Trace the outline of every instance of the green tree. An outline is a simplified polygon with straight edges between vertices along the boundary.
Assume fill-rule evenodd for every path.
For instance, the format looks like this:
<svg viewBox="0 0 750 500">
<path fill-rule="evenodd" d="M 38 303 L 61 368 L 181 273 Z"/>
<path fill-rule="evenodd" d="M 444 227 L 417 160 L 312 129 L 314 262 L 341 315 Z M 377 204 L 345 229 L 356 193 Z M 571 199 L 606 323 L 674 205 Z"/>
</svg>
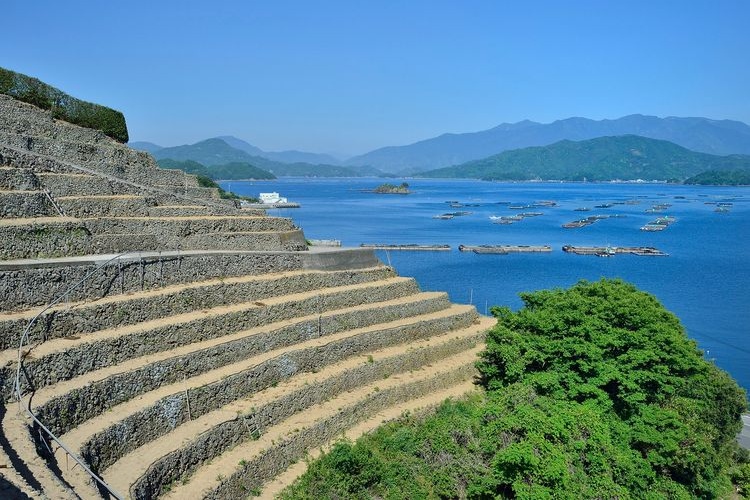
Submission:
<svg viewBox="0 0 750 500">
<path fill-rule="evenodd" d="M 487 348 L 478 364 L 482 385 L 492 393 L 504 394 L 512 387 L 520 385 L 528 392 L 528 401 L 510 409 L 512 416 L 527 412 L 540 417 L 520 419 L 521 426 L 510 431 L 516 442 L 498 452 L 495 461 L 502 486 L 512 488 L 517 494 L 522 485 L 550 479 L 549 470 L 541 475 L 533 461 L 524 461 L 531 448 L 537 456 L 548 448 L 556 453 L 569 447 L 570 437 L 545 434 L 546 430 L 564 426 L 564 417 L 584 406 L 608 428 L 605 434 L 617 446 L 616 456 L 628 457 L 628 474 L 612 474 L 613 482 L 630 490 L 644 488 L 671 494 L 714 496 L 728 487 L 726 474 L 736 435 L 740 428 L 740 415 L 746 406 L 745 394 L 730 377 L 703 358 L 695 343 L 687 338 L 679 321 L 652 296 L 618 280 L 603 280 L 593 283 L 581 282 L 568 290 L 550 290 L 521 295 L 526 307 L 515 313 L 505 308 L 493 309 L 499 323 L 488 335 Z M 575 459 L 566 465 L 577 470 Z M 508 456 L 508 449 L 515 450 L 519 455 Z M 546 460 L 546 467 L 555 460 Z"/>
</svg>

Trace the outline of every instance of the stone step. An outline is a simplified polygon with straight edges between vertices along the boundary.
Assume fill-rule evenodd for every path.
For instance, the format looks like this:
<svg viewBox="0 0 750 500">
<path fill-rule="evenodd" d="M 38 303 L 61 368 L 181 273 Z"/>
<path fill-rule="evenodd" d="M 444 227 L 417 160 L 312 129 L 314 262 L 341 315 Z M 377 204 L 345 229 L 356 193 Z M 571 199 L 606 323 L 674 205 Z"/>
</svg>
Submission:
<svg viewBox="0 0 750 500">
<path fill-rule="evenodd" d="M 182 217 L 226 215 L 239 214 L 238 209 L 232 206 L 222 207 L 199 205 L 171 205 L 166 204 L 153 206 L 148 208 L 148 215 L 152 217 Z M 255 210 L 242 211 L 241 215 L 258 216 L 265 216 L 265 211 L 257 209 Z"/>
<path fill-rule="evenodd" d="M 36 174 L 44 189 L 49 190 L 56 201 L 80 204 L 89 199 L 82 207 L 69 208 L 65 213 L 76 217 L 107 216 L 183 216 L 240 215 L 239 210 L 233 202 L 206 195 L 202 190 L 210 190 L 214 188 L 189 188 L 189 195 L 185 196 L 184 189 L 167 189 L 162 192 L 152 192 L 141 189 L 126 183 L 113 181 L 103 177 L 85 174 L 53 174 Z M 112 197 L 113 202 L 117 202 L 115 196 L 139 196 L 144 200 L 139 204 L 133 203 L 132 207 L 118 208 L 114 210 L 109 205 L 101 202 L 107 201 L 105 197 Z M 257 210 L 242 215 L 265 215 L 265 211 Z M 169 207 L 171 211 L 151 211 L 161 206 Z M 186 206 L 189 210 L 179 210 Z"/>
<path fill-rule="evenodd" d="M 127 217 L 148 216 L 150 207 L 156 204 L 155 199 L 137 195 L 94 195 L 58 197 L 54 199 L 65 215 L 80 218 L 103 217 Z"/>
<path fill-rule="evenodd" d="M 364 350 L 371 350 L 403 342 L 405 338 L 419 339 L 447 329 L 456 329 L 468 326 L 477 319 L 474 307 L 458 306 L 435 313 L 421 314 L 419 318 L 405 320 L 397 319 L 389 325 L 361 326 L 357 329 L 346 329 L 366 323 L 362 318 L 368 314 L 368 306 L 352 308 L 350 317 L 331 325 L 343 328 L 341 332 L 324 337 L 317 337 L 269 352 L 264 347 L 260 355 L 183 380 L 178 378 L 177 391 L 182 392 L 186 382 L 198 397 L 195 404 L 223 405 L 227 398 L 234 399 L 239 394 L 256 391 L 258 382 L 266 388 L 280 379 L 292 375 L 298 365 L 302 370 L 315 371 L 337 359 L 355 355 Z M 79 404 L 72 400 L 64 401 L 76 392 L 86 401 L 85 406 L 96 406 L 107 401 L 108 396 L 97 396 L 91 390 L 91 383 L 100 384 L 89 377 L 80 377 L 75 380 L 40 389 L 33 397 L 35 411 L 45 423 L 57 419 L 56 426 L 71 417 Z M 8 447 L 18 453 L 20 463 L 31 463 L 44 460 L 36 455 L 38 450 L 45 450 L 44 443 L 36 448 L 27 429 L 27 421 L 19 412 L 20 405 L 12 401 L 0 414 L 4 434 L 8 439 Z M 107 419 L 117 415 L 124 417 L 129 413 L 124 408 L 131 405 L 133 413 L 153 401 L 169 396 L 176 384 L 162 385 L 157 382 L 147 393 L 118 405 L 106 412 L 96 411 L 96 416 L 79 429 L 95 432 L 108 426 Z M 110 373 L 107 377 L 114 385 L 102 389 L 105 394 L 115 394 L 128 387 Z M 293 321 L 283 322 L 291 334 L 307 331 L 306 325 Z M 34 470 L 34 477 L 54 479 L 50 469 L 38 465 Z M 390 317 L 399 317 L 395 301 L 391 301 Z M 319 315 L 315 315 L 306 323 L 311 326 L 321 322 Z M 119 367 L 124 375 L 130 371 L 127 361 Z M 57 403 L 62 403 L 57 409 L 45 411 Z M 180 356 L 180 352 L 170 352 L 167 356 Z M 82 395 L 80 391 L 88 391 L 89 395 Z M 140 366 L 142 359 L 133 366 Z M 284 326 L 279 331 L 283 334 Z M 327 318 L 324 314 L 324 325 Z M 37 403 L 44 407 L 38 408 Z"/>
<path fill-rule="evenodd" d="M 0 259 L 4 260 L 11 259 L 47 257 L 60 257 L 68 255 L 83 255 L 90 246 L 91 233 L 81 219 L 69 217 L 39 217 L 31 218 L 0 219 Z"/>
<path fill-rule="evenodd" d="M 356 270 L 383 266 L 371 249 L 355 248 L 321 249 L 315 248 L 306 252 L 190 251 L 135 252 L 118 257 L 114 254 L 93 255 L 47 259 L 25 259 L 0 261 L 0 304 L 5 312 L 18 311 L 44 305 L 60 298 L 64 304 L 97 299 L 208 279 L 224 279 L 249 275 L 258 275 L 304 269 L 324 271 L 335 270 Z M 81 285 L 70 288 L 75 282 Z"/>
<path fill-rule="evenodd" d="M 317 447 L 328 442 L 349 428 L 391 406 L 455 386 L 472 379 L 475 373 L 474 365 L 481 346 L 444 359 L 436 368 L 427 366 L 406 375 L 399 379 L 391 378 L 371 383 L 316 405 L 301 414 L 297 413 L 283 421 L 275 423 L 255 440 L 248 440 L 199 468 L 182 483 L 176 483 L 161 497 L 167 499 L 208 499 L 241 498 L 251 493 L 295 462 L 303 458 L 305 450 Z M 135 498 L 148 498 L 151 491 L 137 482 L 131 490 L 131 496 Z"/>
<path fill-rule="evenodd" d="M 24 149 L 19 149 L 11 146 L 0 141 L 0 166 L 11 169 L 15 169 L 33 174 L 46 173 L 71 173 L 69 174 L 81 173 L 81 170 L 73 165 L 50 156 L 36 154 Z M 9 176 L 12 174 L 8 173 L 5 175 Z"/>
<path fill-rule="evenodd" d="M 87 175 L 110 182 L 111 194 L 144 194 L 155 197 L 161 203 L 166 204 L 170 203 L 208 205 L 220 208 L 236 208 L 236 200 L 218 198 L 218 189 L 198 186 L 195 176 L 179 173 L 181 181 L 176 184 L 175 173 L 180 171 L 158 169 L 123 177 L 121 169 L 104 172 L 61 160 L 57 158 L 12 148 L 0 143 L 0 165 L 11 165 L 7 169 L 15 168 L 28 174 L 41 176 L 57 174 L 59 178 L 50 180 L 59 184 L 49 186 L 55 195 L 71 195 L 108 194 L 100 191 L 90 191 L 88 187 L 96 187 L 96 183 L 90 186 L 84 180 L 77 190 L 65 175 Z M 0 181 L 5 175 L 8 186 L 14 186 L 25 180 L 15 178 L 8 172 L 0 173 Z"/>
<path fill-rule="evenodd" d="M 118 326 L 125 326 L 197 310 L 206 310 L 218 306 L 259 300 L 286 294 L 395 278 L 393 271 L 389 268 L 383 266 L 359 270 L 339 271 L 296 270 L 279 273 L 233 277 L 178 284 L 149 290 L 140 290 L 122 294 L 116 294 L 93 301 L 78 301 L 58 304 L 43 313 L 29 332 L 29 342 L 34 344 L 61 338 L 73 334 L 80 335 Z M 18 339 L 30 321 L 39 314 L 38 308 L 21 311 L 0 313 L 0 349 L 11 349 L 10 353 L 0 353 L 0 366 L 13 359 Z"/>
<path fill-rule="evenodd" d="M 113 151 L 105 151 L 95 154 L 96 150 L 94 146 L 71 143 L 61 143 L 55 140 L 37 139 L 32 137 L 12 136 L 0 131 L 0 164 L 21 168 L 30 168 L 35 172 L 78 173 L 95 173 L 109 176 L 151 187 L 170 186 L 178 188 L 197 187 L 197 182 L 194 177 L 179 170 L 159 168 L 151 156 L 146 153 L 132 150 L 117 150 L 118 154 L 107 157 Z M 130 158 L 131 163 L 127 163 L 125 151 L 135 154 L 135 158 Z M 30 150 L 27 146 L 30 138 L 32 146 Z M 83 168 L 92 172 L 82 172 Z M 90 152 L 93 156 L 89 157 Z"/>
<path fill-rule="evenodd" d="M 119 491 L 127 491 L 135 484 L 134 497 L 153 496 L 181 478 L 186 477 L 199 465 L 213 459 L 237 444 L 250 439 L 249 433 L 259 437 L 269 426 L 269 422 L 278 422 L 358 387 L 386 379 L 399 380 L 410 372 L 473 348 L 482 343 L 488 323 L 486 318 L 475 326 L 439 333 L 425 339 L 375 350 L 331 364 L 312 374 L 306 373 L 297 374 L 278 384 L 204 414 L 195 416 L 173 429 L 153 421 L 135 426 L 134 419 L 122 421 L 93 436 L 82 445 L 82 454 L 96 470 L 102 470 L 106 480 Z M 149 489 L 149 494 L 142 490 L 145 486 Z"/>
<path fill-rule="evenodd" d="M 82 173 L 62 173 L 40 172 L 35 174 L 41 186 L 49 191 L 53 197 L 67 197 L 97 195 L 143 195 L 142 190 L 127 184 L 114 182 L 102 176 Z"/>
<path fill-rule="evenodd" d="M 101 172 L 129 180 L 134 180 L 151 185 L 196 186 L 195 178 L 175 169 L 160 169 L 152 156 L 145 152 L 134 150 L 113 141 L 83 143 L 59 138 L 51 138 L 31 135 L 26 133 L 20 134 L 8 133 L 5 129 L 0 129 L 0 144 L 19 150 L 52 157 Z"/>
<path fill-rule="evenodd" d="M 192 205 L 174 204 L 180 201 L 173 196 L 161 194 L 145 196 L 126 194 L 115 194 L 113 195 L 93 195 L 54 197 L 55 201 L 66 215 L 82 218 L 101 217 L 151 217 L 158 218 L 181 217 L 235 216 L 240 215 L 239 209 L 227 206 Z M 265 216 L 264 211 L 260 210 L 240 214 L 246 216 Z"/>
<path fill-rule="evenodd" d="M 24 371 L 37 389 L 140 356 L 148 355 L 207 340 L 218 339 L 215 343 L 221 343 L 223 338 L 238 332 L 290 319 L 290 314 L 323 314 L 345 308 L 418 294 L 418 288 L 414 280 L 394 277 L 386 279 L 280 295 L 274 298 L 267 297 L 263 303 L 256 301 L 231 304 L 153 319 L 128 325 L 120 325 L 114 320 L 115 325 L 107 329 L 105 321 L 101 330 L 88 334 L 74 331 L 67 336 L 51 340 L 25 349 Z M 0 379 L 6 380 L 0 387 L 5 400 L 10 397 L 17 364 L 18 351 L 16 345 L 0 353 Z M 446 307 L 438 296 L 421 296 L 423 303 L 419 311 L 426 307 Z M 259 342 L 275 343 L 278 339 L 266 339 L 261 335 L 254 338 L 247 348 L 256 348 Z M 318 318 L 320 325 L 316 324 L 314 330 L 324 327 L 322 318 Z M 338 326 L 328 326 L 329 330 L 337 331 Z M 201 345 L 193 345 L 192 350 L 199 350 Z M 227 354 L 236 357 L 238 350 Z M 338 318 L 325 318 L 328 323 Z M 15 342 L 20 338 L 20 330 L 16 335 Z"/>
<path fill-rule="evenodd" d="M 156 187 L 178 194 L 185 195 L 198 199 L 206 199 L 220 203 L 225 203 L 229 206 L 235 207 L 234 200 L 224 199 L 221 198 L 218 188 L 188 185 L 177 186 L 169 185 L 160 185 Z"/>
<path fill-rule="evenodd" d="M 329 337 L 319 337 L 280 348 L 271 349 L 233 364 L 196 376 L 180 379 L 169 385 L 164 384 L 138 397 L 122 403 L 74 428 L 65 433 L 62 440 L 75 449 L 90 441 L 110 440 L 115 433 L 124 433 L 118 440 L 133 432 L 133 427 L 143 429 L 144 433 L 131 436 L 139 446 L 149 441 L 148 436 L 157 436 L 169 432 L 180 424 L 262 390 L 277 386 L 296 374 L 321 372 L 329 365 L 348 359 L 354 359 L 356 364 L 368 359 L 365 354 L 391 346 L 400 345 L 402 351 L 406 351 L 404 344 L 418 341 L 444 332 L 472 327 L 477 318 L 475 310 L 468 306 L 454 306 L 444 310 L 340 332 Z M 46 396 L 39 401 L 44 407 Z M 459 349 L 452 345 L 446 349 Z M 120 442 L 126 449 L 130 445 Z M 185 399 L 187 389 L 189 401 Z"/>
<path fill-rule="evenodd" d="M 271 217 L 243 216 L 192 216 L 188 217 L 108 217 L 80 219 L 69 217 L 61 217 L 0 219 L 0 259 L 20 259 L 110 253 L 140 250 L 250 250 L 262 251 L 285 250 L 307 250 L 303 232 L 295 228 L 290 219 Z"/>
<path fill-rule="evenodd" d="M 270 251 L 282 249 L 293 251 L 302 251 L 308 249 L 302 231 L 288 231 L 283 233 L 274 231 L 263 232 L 259 231 L 234 231 L 232 232 L 223 232 L 196 234 L 187 237 L 183 240 L 182 247 L 190 249 L 222 250 L 240 249 Z"/>
<path fill-rule="evenodd" d="M 38 190 L 30 190 L 26 191 L 18 190 L 0 191 L 0 218 L 4 219 L 38 217 L 54 217 L 59 215 L 48 195 L 42 191 Z"/>
<path fill-rule="evenodd" d="M 78 349 L 71 348 L 60 352 L 55 359 L 54 354 L 46 355 L 50 366 L 48 372 L 38 365 L 31 379 L 40 383 L 33 397 L 38 416 L 55 432 L 66 432 L 112 407 L 165 384 L 170 384 L 188 377 L 198 377 L 207 370 L 222 370 L 241 359 L 274 348 L 284 349 L 312 338 L 333 338 L 354 328 L 367 327 L 394 320 L 400 316 L 409 317 L 434 313 L 447 314 L 449 303 L 444 295 L 431 292 L 382 301 L 373 300 L 369 303 L 305 315 L 277 311 L 280 319 L 274 322 L 246 314 L 223 315 L 186 325 L 186 333 L 178 326 L 167 326 L 129 334 L 114 331 L 100 332 L 99 340 L 86 344 L 73 340 L 77 347 L 89 347 L 96 359 L 89 359 Z M 201 330 L 202 327 L 212 327 L 221 319 L 228 321 L 236 318 L 246 321 L 243 325 L 229 326 L 226 332 Z M 64 359 L 67 354 L 75 361 L 85 363 L 85 367 L 70 366 Z M 172 337 L 156 338 L 147 333 L 159 335 L 172 331 Z M 139 345 L 136 340 L 145 339 L 156 345 Z M 53 385 L 45 385 L 44 379 L 58 382 Z M 113 356 L 102 359 L 108 350 Z M 281 309 L 285 303 L 280 301 L 279 307 L 270 309 Z"/>
</svg>

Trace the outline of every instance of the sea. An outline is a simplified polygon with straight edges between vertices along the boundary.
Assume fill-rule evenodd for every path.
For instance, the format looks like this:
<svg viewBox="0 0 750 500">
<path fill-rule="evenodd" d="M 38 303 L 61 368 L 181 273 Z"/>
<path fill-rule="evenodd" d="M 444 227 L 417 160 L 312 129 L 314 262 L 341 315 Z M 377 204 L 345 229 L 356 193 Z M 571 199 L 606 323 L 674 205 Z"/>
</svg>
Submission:
<svg viewBox="0 0 750 500">
<path fill-rule="evenodd" d="M 292 218 L 309 239 L 340 240 L 343 245 L 390 244 L 450 245 L 451 251 L 377 251 L 380 260 L 394 267 L 399 275 L 414 277 L 424 291 L 446 291 L 454 303 L 471 303 L 484 315 L 495 305 L 522 308 L 520 293 L 549 288 L 568 287 L 583 279 L 620 278 L 655 296 L 680 319 L 688 335 L 695 340 L 706 357 L 731 374 L 746 390 L 750 391 L 750 187 L 689 186 L 654 183 L 509 183 L 446 179 L 387 179 L 391 184 L 409 183 L 411 195 L 376 194 L 371 191 L 386 180 L 379 178 L 282 178 L 270 181 L 222 181 L 220 186 L 240 195 L 257 196 L 259 192 L 275 192 L 302 206 L 298 209 L 269 209 L 270 215 Z M 561 246 L 653 246 L 669 255 L 660 257 L 627 255 L 600 257 L 564 253 Z M 459 245 L 551 245 L 552 253 L 502 254 L 476 254 L 457 250 Z M 676 220 L 663 231 L 647 232 L 639 229 L 656 218 L 669 215 Z M 543 213 L 511 224 L 494 224 L 490 216 L 513 216 L 521 212 Z M 594 215 L 610 215 L 585 228 L 565 229 L 562 224 Z M 449 219 L 438 219 L 434 216 L 456 212 L 469 212 Z M 661 212 L 647 211 L 660 204 Z"/>
</svg>

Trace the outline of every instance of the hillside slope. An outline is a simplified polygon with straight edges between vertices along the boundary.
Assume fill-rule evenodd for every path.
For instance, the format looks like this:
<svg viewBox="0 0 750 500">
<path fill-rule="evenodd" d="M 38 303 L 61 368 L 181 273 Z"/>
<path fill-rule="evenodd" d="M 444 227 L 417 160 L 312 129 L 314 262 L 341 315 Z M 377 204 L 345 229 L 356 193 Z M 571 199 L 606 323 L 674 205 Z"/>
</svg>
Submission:
<svg viewBox="0 0 750 500">
<path fill-rule="evenodd" d="M 475 178 L 491 180 L 566 180 L 570 181 L 647 180 L 682 180 L 706 170 L 750 169 L 750 156 L 742 155 L 719 156 L 695 152 L 669 142 L 632 135 L 612 137 L 604 137 L 578 142 L 566 140 L 547 146 L 518 149 L 459 165 L 420 173 L 422 177 Z"/>
</svg>

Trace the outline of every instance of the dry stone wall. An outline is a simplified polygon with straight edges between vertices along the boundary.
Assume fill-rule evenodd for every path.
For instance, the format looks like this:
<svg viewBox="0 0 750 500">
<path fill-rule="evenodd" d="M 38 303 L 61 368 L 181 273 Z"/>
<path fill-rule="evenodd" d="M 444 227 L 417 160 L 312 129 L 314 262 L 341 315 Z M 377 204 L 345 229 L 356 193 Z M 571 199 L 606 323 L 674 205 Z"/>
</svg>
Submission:
<svg viewBox="0 0 750 500">
<path fill-rule="evenodd" d="M 209 279 L 255 275 L 301 269 L 304 265 L 305 254 L 229 252 L 181 252 L 145 253 L 137 252 L 112 262 L 97 271 L 98 261 L 94 259 L 58 265 L 53 261 L 30 266 L 20 263 L 0 262 L 0 306 L 5 311 L 43 305 L 63 294 L 67 301 L 93 300 L 114 295 Z M 70 286 L 80 281 L 83 285 L 69 290 Z"/>
<path fill-rule="evenodd" d="M 228 377 L 220 383 L 198 388 L 191 392 L 191 408 L 196 416 L 201 404 L 208 409 L 237 399 L 239 390 L 244 395 L 261 389 L 255 385 L 257 377 L 271 377 L 262 388 L 279 381 L 299 371 L 312 371 L 349 356 L 365 351 L 383 347 L 401 342 L 407 336 L 415 339 L 434 334 L 436 330 L 441 331 L 470 325 L 476 316 L 474 312 L 459 316 L 443 318 L 433 321 L 367 333 L 334 341 L 326 345 L 288 353 L 279 358 L 265 362 L 248 371 Z M 53 432 L 63 433 L 110 408 L 137 395 L 162 385 L 161 376 L 175 377 L 159 369 L 145 377 L 140 371 L 121 374 L 70 392 L 37 408 L 38 414 Z M 317 318 L 302 323 L 283 327 L 266 338 L 282 345 L 290 345 L 322 335 L 329 335 L 363 326 L 392 321 L 403 315 L 418 315 L 437 310 L 441 305 L 433 301 L 369 309 L 327 318 L 321 327 Z M 200 356 L 195 362 L 196 370 L 205 371 L 212 360 Z M 219 390 L 214 390 L 225 382 L 240 382 L 240 387 L 224 386 Z M 200 396 L 204 390 L 208 390 L 211 396 Z M 441 322 L 449 325 L 439 329 L 437 323 Z M 216 336 L 216 333 L 206 332 L 203 336 Z M 193 394 L 197 400 L 193 404 Z"/>
<path fill-rule="evenodd" d="M 187 445 L 163 457 L 151 466 L 131 491 L 136 498 L 151 498 L 170 484 L 191 473 L 197 466 L 215 458 L 225 451 L 264 433 L 270 426 L 310 407 L 324 402 L 337 395 L 397 374 L 418 369 L 422 366 L 474 347 L 482 338 L 478 335 L 415 352 L 404 353 L 400 356 L 367 362 L 318 384 L 311 384 L 212 428 Z M 154 423 L 160 423 L 159 419 L 132 418 L 95 436 L 84 446 L 83 455 L 97 468 L 106 468 L 132 449 L 134 435 L 138 434 L 138 439 L 155 439 L 164 434 L 168 429 L 153 429 Z"/>
</svg>

